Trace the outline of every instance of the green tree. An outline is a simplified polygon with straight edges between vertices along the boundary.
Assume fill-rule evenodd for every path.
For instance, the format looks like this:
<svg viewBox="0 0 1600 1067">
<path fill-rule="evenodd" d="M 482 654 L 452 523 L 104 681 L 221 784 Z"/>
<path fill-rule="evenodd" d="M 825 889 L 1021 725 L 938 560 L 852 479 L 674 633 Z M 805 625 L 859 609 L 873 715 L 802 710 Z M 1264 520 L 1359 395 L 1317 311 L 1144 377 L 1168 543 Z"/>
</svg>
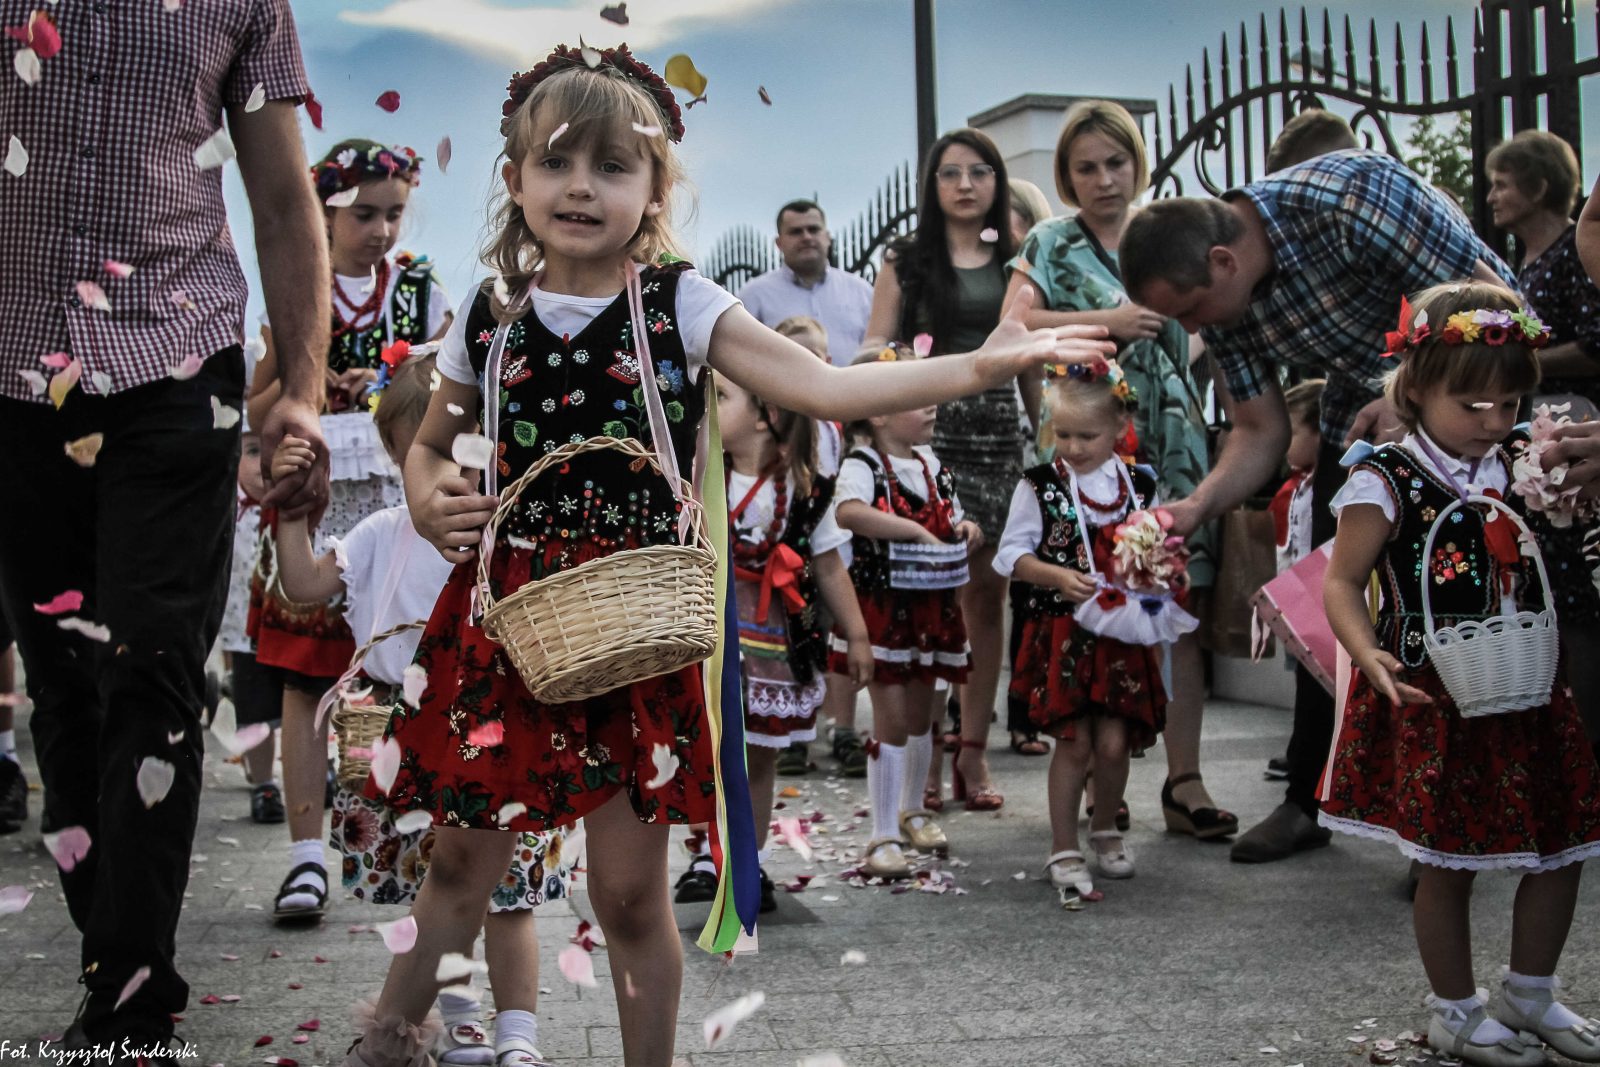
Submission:
<svg viewBox="0 0 1600 1067">
<path fill-rule="evenodd" d="M 1436 187 L 1453 197 L 1465 213 L 1471 214 L 1475 178 L 1471 145 L 1471 114 L 1464 111 L 1456 114 L 1451 125 L 1445 127 L 1432 116 L 1422 116 L 1414 125 L 1406 141 L 1408 152 L 1404 157 L 1405 163 Z"/>
</svg>

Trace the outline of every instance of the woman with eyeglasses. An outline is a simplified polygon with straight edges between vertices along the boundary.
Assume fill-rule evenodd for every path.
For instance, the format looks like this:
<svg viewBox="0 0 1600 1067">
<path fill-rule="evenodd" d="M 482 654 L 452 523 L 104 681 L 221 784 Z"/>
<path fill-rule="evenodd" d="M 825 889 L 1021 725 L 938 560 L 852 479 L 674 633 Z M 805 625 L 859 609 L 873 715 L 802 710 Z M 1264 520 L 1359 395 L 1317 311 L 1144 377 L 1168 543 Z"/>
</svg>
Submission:
<svg viewBox="0 0 1600 1067">
<path fill-rule="evenodd" d="M 994 142 L 979 130 L 964 128 L 947 133 L 931 146 L 919 179 L 919 228 L 889 246 L 877 278 L 864 351 L 895 341 L 912 344 L 919 334 L 931 336 L 931 355 L 964 351 L 987 336 L 999 321 L 1006 287 L 1005 265 L 1014 253 L 1006 167 Z M 969 558 L 970 581 L 961 591 L 961 605 L 971 645 L 971 669 L 961 697 L 960 745 L 956 758 L 956 799 L 965 799 L 967 810 L 994 811 L 1003 806 L 1003 796 L 993 788 L 985 752 L 997 690 L 1005 612 L 1006 581 L 993 568 L 994 541 L 1004 526 L 1011 493 L 1023 468 L 1016 387 L 1010 384 L 940 406 L 933 447 L 950 467 L 967 517 L 978 523 L 990 543 Z M 943 804 L 938 770 L 931 772 L 925 804 L 936 811 Z M 928 747 L 931 764 L 932 734 L 908 744 Z M 1028 406 L 1037 409 L 1037 388 Z"/>
</svg>

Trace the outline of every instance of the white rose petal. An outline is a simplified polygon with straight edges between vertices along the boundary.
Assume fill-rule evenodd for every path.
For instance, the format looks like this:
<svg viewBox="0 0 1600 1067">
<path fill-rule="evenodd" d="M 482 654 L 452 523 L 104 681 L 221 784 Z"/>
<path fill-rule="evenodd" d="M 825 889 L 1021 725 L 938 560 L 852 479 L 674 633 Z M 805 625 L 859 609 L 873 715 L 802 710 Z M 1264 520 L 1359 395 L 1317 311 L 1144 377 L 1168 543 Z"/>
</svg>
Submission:
<svg viewBox="0 0 1600 1067">
<path fill-rule="evenodd" d="M 395 820 L 393 825 L 395 830 L 402 834 L 409 834 L 426 830 L 433 825 L 432 814 L 426 810 L 418 809 L 406 813 Z"/>
<path fill-rule="evenodd" d="M 457 434 L 452 443 L 452 459 L 463 467 L 483 470 L 487 470 L 493 461 L 495 450 L 493 443 L 486 437 L 480 434 Z"/>
<path fill-rule="evenodd" d="M 29 154 L 19 139 L 15 135 L 11 135 L 9 141 L 3 164 L 3 169 L 14 176 L 20 177 L 24 175 L 28 167 L 29 161 Z"/>
<path fill-rule="evenodd" d="M 244 111 L 251 114 L 264 106 L 266 95 L 264 85 L 258 82 L 252 89 L 244 106 Z"/>
<path fill-rule="evenodd" d="M 197 168 L 203 171 L 219 168 L 236 157 L 236 149 L 225 128 L 220 128 L 197 148 L 193 151 L 193 158 Z"/>
<path fill-rule="evenodd" d="M 241 418 L 241 413 L 239 409 L 223 404 L 219 397 L 211 396 L 211 402 L 214 419 L 214 428 L 226 430 L 237 426 Z"/>
<path fill-rule="evenodd" d="M 152 808 L 168 794 L 175 778 L 175 768 L 170 762 L 151 756 L 141 761 L 136 776 L 137 788 L 146 808 Z"/>
<path fill-rule="evenodd" d="M 31 86 L 37 84 L 41 76 L 41 63 L 37 54 L 32 48 L 24 46 L 18 50 L 14 57 L 14 69 L 21 80 L 26 84 Z"/>
<path fill-rule="evenodd" d="M 739 1023 L 761 1008 L 765 1001 L 765 994 L 757 990 L 704 1017 L 703 1026 L 707 1049 L 713 1050 L 727 1040 Z"/>
</svg>

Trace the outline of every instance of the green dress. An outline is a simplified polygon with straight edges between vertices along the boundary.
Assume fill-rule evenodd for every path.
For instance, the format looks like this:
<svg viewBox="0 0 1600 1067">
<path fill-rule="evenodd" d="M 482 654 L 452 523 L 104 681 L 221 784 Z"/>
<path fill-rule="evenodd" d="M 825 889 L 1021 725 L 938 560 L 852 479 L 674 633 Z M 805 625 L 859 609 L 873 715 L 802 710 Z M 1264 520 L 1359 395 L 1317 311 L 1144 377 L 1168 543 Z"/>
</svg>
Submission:
<svg viewBox="0 0 1600 1067">
<path fill-rule="evenodd" d="M 1124 343 L 1116 356 L 1139 398 L 1134 421 L 1140 444 L 1140 458 L 1158 471 L 1160 499 L 1170 501 L 1188 497 L 1210 471 L 1206 426 L 1198 387 L 1188 363 L 1188 337 L 1175 320 L 1169 320 L 1158 338 Z M 1105 252 L 1075 219 L 1057 218 L 1038 223 L 1029 233 L 1009 268 L 1022 271 L 1039 292 L 1038 306 L 1052 311 L 1075 312 L 1112 310 L 1127 300 L 1113 254 Z M 1210 587 L 1215 577 L 1215 529 L 1207 524 L 1187 539 L 1192 555 L 1188 571 L 1194 587 Z M 1047 462 L 1053 454 L 1047 391 L 1032 461 Z"/>
</svg>

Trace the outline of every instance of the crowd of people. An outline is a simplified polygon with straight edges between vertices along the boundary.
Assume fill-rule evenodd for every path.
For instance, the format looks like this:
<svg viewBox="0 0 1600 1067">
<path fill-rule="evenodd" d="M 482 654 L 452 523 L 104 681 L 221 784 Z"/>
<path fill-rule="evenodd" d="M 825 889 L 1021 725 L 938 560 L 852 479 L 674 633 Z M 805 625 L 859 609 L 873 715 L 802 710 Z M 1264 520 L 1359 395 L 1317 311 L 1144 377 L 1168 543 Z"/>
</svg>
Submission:
<svg viewBox="0 0 1600 1067">
<path fill-rule="evenodd" d="M 669 1064 L 683 969 L 672 901 L 711 904 L 703 947 L 726 952 L 777 905 L 766 867 L 778 777 L 808 775 L 820 731 L 841 774 L 867 780 L 872 834 L 856 860 L 861 876 L 893 882 L 951 846 L 939 815 L 948 803 L 1003 809 L 985 754 L 1002 712 L 1014 752 L 1048 758 L 1048 878 L 1063 900 L 1092 901 L 1137 869 L 1127 841 L 1129 758 L 1164 741 L 1167 774 L 1158 802 L 1169 831 L 1232 843 L 1234 861 L 1274 862 L 1344 832 L 1391 842 L 1415 862 L 1417 947 L 1431 990 L 1430 1043 L 1474 1065 L 1543 1063 L 1542 1043 L 1579 1062 L 1600 1062 L 1600 1031 L 1560 1003 L 1556 975 L 1585 859 L 1600 851 L 1600 590 L 1592 493 L 1600 492 L 1600 267 L 1600 206 L 1571 221 L 1581 188 L 1574 150 L 1550 133 L 1524 131 L 1486 158 L 1493 221 L 1523 253 L 1513 271 L 1446 195 L 1318 109 L 1293 119 L 1271 149 L 1268 176 L 1212 199 L 1145 200 L 1150 170 L 1139 124 L 1117 103 L 1085 100 L 1067 112 L 1054 157 L 1061 218 L 978 129 L 947 132 L 921 160 L 917 229 L 889 245 L 873 285 L 834 265 L 822 206 L 792 199 L 775 216 L 782 266 L 729 293 L 685 261 L 671 222 L 685 119 L 670 88 L 628 49 L 559 48 L 494 102 L 504 148 L 481 281 L 458 301 L 398 238 L 427 166 L 411 149 L 350 137 L 307 164 L 295 110 L 310 98 L 287 2 L 217 0 L 215 18 L 120 14 L 119 30 L 179 60 L 151 74 L 126 50 L 71 49 L 12 112 L 30 154 L 25 195 L 0 198 L 13 240 L 0 252 L 1 490 L 35 504 L 0 524 L 0 616 L 25 668 L 46 835 L 81 942 L 84 995 L 63 1046 L 139 1048 L 126 1063 L 174 1063 L 172 1018 L 189 998 L 174 956 L 200 794 L 203 729 L 231 707 L 255 821 L 288 828 L 274 922 L 315 925 L 332 902 L 331 843 L 343 892 L 410 909 L 417 936 L 360 1011 L 346 1065 L 538 1064 L 536 907 L 570 893 L 578 863 L 609 952 L 627 1063 Z M 1200 635 L 1218 572 L 1217 520 L 1283 476 L 1275 506 L 1285 568 L 1331 540 L 1324 599 L 1350 671 L 1342 693 L 1299 669 L 1283 805 L 1248 831 L 1207 792 L 1200 761 L 1206 670 Z M 1434 625 L 1507 631 L 1506 661 L 1549 662 L 1555 679 L 1483 711 L 1439 667 Z M 195 156 L 225 117 L 254 215 L 267 315 L 246 345 L 243 279 L 227 238 L 219 175 Z M 1476 993 L 1467 902 L 1477 870 L 1520 871 L 1509 967 L 1493 1005 Z M 10 696 L 0 706 L 0 833 L 28 819 Z M 101 10 L 67 5 L 55 21 L 61 37 L 93 42 Z M 1532 442 L 1522 424 L 1534 395 L 1574 418 Z M 684 825 L 692 860 L 674 888 L 666 876 L 671 825 Z M 1556 609 L 1562 661 L 1517 619 Z M 112 182 L 102 168 L 137 151 L 150 164 Z M 74 104 L 103 79 L 105 118 Z M 493 1035 L 473 973 L 494 985 Z M 570 597 L 576 574 L 613 596 Z"/>
</svg>

